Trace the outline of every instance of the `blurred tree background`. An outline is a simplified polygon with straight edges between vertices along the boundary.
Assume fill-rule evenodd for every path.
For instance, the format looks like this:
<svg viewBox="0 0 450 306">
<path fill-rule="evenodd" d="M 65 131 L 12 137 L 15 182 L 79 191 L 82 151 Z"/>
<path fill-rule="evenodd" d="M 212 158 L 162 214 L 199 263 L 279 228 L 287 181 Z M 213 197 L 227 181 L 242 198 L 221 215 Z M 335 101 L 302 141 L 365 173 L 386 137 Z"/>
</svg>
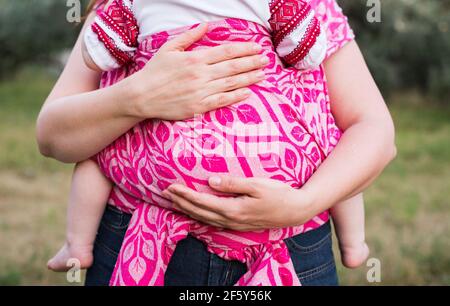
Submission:
<svg viewBox="0 0 450 306">
<path fill-rule="evenodd" d="M 438 101 L 444 103 L 450 103 L 450 40 L 450 0 L 382 0 L 381 23 L 368 23 L 366 19 L 367 9 L 366 0 L 343 0 L 339 2 L 348 16 L 357 36 L 357 40 L 376 79 L 384 93 L 391 93 L 395 90 L 418 89 L 423 93 L 433 96 Z"/>
<path fill-rule="evenodd" d="M 79 26 L 69 24 L 66 19 L 67 10 L 66 1 L 58 0 L 21 0 L 17 1 L 7 0 L 0 0 L 0 77 L 9 76 L 23 66 L 30 63 L 47 64 L 53 61 L 58 52 L 73 45 Z"/>
<path fill-rule="evenodd" d="M 388 94 L 398 90 L 416 89 L 442 103 L 448 103 L 450 97 L 450 0 L 381 0 L 381 23 L 368 23 L 366 17 L 368 9 L 366 0 L 339 0 L 357 35 L 357 39 L 372 71 L 384 94 Z M 50 62 L 58 52 L 72 45 L 80 26 L 68 24 L 66 20 L 67 7 L 65 0 L 22 0 L 18 1 L 0 0 L 0 77 L 17 69 L 28 62 Z"/>
<path fill-rule="evenodd" d="M 338 0 L 348 16 L 357 36 L 357 40 L 375 77 L 387 101 L 396 125 L 398 156 L 377 181 L 365 192 L 366 206 L 366 234 L 372 257 L 379 259 L 382 264 L 382 285 L 420 285 L 427 284 L 450 285 L 450 35 L 450 0 L 381 0 L 381 23 L 369 23 L 366 18 L 371 0 Z M 35 126 L 36 118 L 64 63 L 64 59 L 76 39 L 81 26 L 67 22 L 67 0 L 0 0 L 0 285 L 38 284 L 43 285 L 68 285 L 65 275 L 46 271 L 46 262 L 59 248 L 64 240 L 65 212 L 73 166 L 41 157 L 35 141 Z M 338 264 L 340 281 L 345 285 L 368 285 L 366 266 L 350 271 Z"/>
</svg>

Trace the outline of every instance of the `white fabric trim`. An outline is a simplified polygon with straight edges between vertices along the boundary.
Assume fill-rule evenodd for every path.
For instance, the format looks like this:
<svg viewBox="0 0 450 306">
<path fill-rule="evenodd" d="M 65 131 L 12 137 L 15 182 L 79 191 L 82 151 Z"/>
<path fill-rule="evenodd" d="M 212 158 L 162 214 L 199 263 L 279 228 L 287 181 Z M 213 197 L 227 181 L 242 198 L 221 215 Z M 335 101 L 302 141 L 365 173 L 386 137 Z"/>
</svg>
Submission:
<svg viewBox="0 0 450 306">
<path fill-rule="evenodd" d="M 173 29 L 180 27 L 192 25 L 201 22 L 211 22 L 226 18 L 238 18 L 254 22 L 259 24 L 270 30 L 269 18 L 271 17 L 269 4 L 270 0 L 224 0 L 220 1 L 216 0 L 134 0 L 133 5 L 133 10 L 140 29 L 139 42 L 149 35 Z"/>
<path fill-rule="evenodd" d="M 123 0 L 123 4 L 130 9 L 131 12 L 133 8 L 133 6 L 130 0 Z"/>
<path fill-rule="evenodd" d="M 85 33 L 84 37 L 84 41 L 89 54 L 94 62 L 101 70 L 105 71 L 109 71 L 121 67 L 117 61 L 110 53 L 104 45 L 98 38 L 98 36 L 89 26 Z"/>
<path fill-rule="evenodd" d="M 315 69 L 322 63 L 326 56 L 327 48 L 327 38 L 324 30 L 321 28 L 321 33 L 317 39 L 316 42 L 308 53 L 305 58 L 295 64 L 294 66 L 296 69 L 303 70 Z M 315 11 L 311 11 L 302 23 L 293 31 L 281 41 L 276 51 L 280 57 L 284 57 L 290 54 L 299 44 L 303 38 L 306 32 L 308 26 L 315 15 Z"/>
<path fill-rule="evenodd" d="M 135 52 L 137 48 L 133 47 L 130 47 L 125 44 L 121 36 L 115 32 L 110 29 L 104 22 L 101 18 L 96 18 L 95 21 L 102 30 L 110 37 L 111 37 L 116 44 L 119 49 L 124 52 Z"/>
<path fill-rule="evenodd" d="M 140 30 L 138 43 L 148 35 L 175 28 L 194 24 L 200 22 L 208 22 L 230 17 L 239 18 L 258 23 L 271 30 L 269 23 L 270 13 L 269 0 L 227 0 L 225 4 L 221 5 L 215 1 L 203 0 L 134 0 L 133 4 L 128 0 L 122 0 L 124 4 L 132 10 L 138 23 Z M 90 28 L 86 33 L 85 38 L 86 45 L 93 60 L 100 68 L 106 71 L 119 67 L 118 61 L 114 58 Z M 304 59 L 297 63 L 294 67 L 301 70 L 317 68 L 326 57 L 327 47 L 327 38 L 323 29 L 316 43 Z M 315 14 L 312 10 L 308 15 L 294 31 L 282 40 L 276 51 L 280 57 L 284 57 L 291 53 L 299 44 L 304 36 L 308 26 Z M 132 53 L 138 48 L 128 47 L 119 35 L 110 29 L 100 18 L 96 18 L 97 23 L 115 42 L 121 51 Z"/>
<path fill-rule="evenodd" d="M 321 33 L 317 39 L 315 43 L 308 54 L 306 55 L 304 59 L 295 64 L 294 67 L 299 70 L 307 70 L 314 69 L 320 66 L 323 62 L 326 56 L 327 50 L 327 37 L 325 31 L 321 28 Z"/>
<path fill-rule="evenodd" d="M 310 11 L 307 17 L 300 23 L 298 27 L 282 40 L 277 48 L 277 52 L 280 57 L 284 57 L 290 54 L 299 44 L 301 40 L 302 40 L 311 21 L 314 17 L 314 12 Z"/>
</svg>

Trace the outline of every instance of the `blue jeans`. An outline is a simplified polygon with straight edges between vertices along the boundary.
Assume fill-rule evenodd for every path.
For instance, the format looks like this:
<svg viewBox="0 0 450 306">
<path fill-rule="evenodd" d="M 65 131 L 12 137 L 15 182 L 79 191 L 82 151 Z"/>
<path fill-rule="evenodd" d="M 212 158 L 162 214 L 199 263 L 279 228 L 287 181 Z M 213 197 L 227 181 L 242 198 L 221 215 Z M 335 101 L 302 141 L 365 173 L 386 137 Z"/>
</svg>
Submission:
<svg viewBox="0 0 450 306">
<path fill-rule="evenodd" d="M 245 264 L 235 261 L 226 261 L 207 251 L 204 244 L 191 236 L 179 242 L 168 267 L 165 277 L 165 285 L 170 286 L 232 286 L 246 271 Z M 285 240 L 289 250 L 296 271 L 301 283 L 307 286 L 318 286 L 325 285 L 334 286 L 338 285 L 338 280 L 332 248 L 331 227 L 329 222 L 317 229 Z M 94 253 L 94 262 L 92 266 L 87 272 L 85 286 L 105 286 L 109 283 L 131 216 L 122 212 L 111 206 L 108 206 L 103 216 L 95 242 Z"/>
</svg>

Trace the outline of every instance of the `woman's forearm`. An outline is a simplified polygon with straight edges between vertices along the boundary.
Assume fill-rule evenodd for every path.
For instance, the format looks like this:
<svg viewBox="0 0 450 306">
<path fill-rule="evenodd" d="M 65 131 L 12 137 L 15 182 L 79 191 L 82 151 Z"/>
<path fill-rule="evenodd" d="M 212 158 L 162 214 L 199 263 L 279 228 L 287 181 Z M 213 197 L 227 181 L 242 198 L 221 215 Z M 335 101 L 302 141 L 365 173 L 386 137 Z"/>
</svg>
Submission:
<svg viewBox="0 0 450 306">
<path fill-rule="evenodd" d="M 83 36 L 86 29 L 92 22 L 95 14 L 91 14 L 86 21 L 69 58 L 65 68 L 44 104 L 38 118 L 36 130 L 37 140 L 41 153 L 64 162 L 77 162 L 88 158 L 95 154 L 133 126 L 139 119 L 128 115 L 127 105 L 136 99 L 130 83 L 126 81 L 120 82 L 113 86 L 103 89 L 98 89 L 100 78 L 100 73 L 90 69 L 85 65 L 82 54 L 83 44 Z"/>
<path fill-rule="evenodd" d="M 395 131 L 392 119 L 381 94 L 369 71 L 356 42 L 351 42 L 329 59 L 325 65 L 332 111 L 338 125 L 344 132 L 337 146 L 303 188 L 312 198 L 313 215 L 328 209 L 338 202 L 349 198 L 361 192 L 368 187 L 396 155 L 395 142 Z"/>
<path fill-rule="evenodd" d="M 337 146 L 331 154 L 302 188 L 296 189 L 285 183 L 275 180 L 260 178 L 248 178 L 224 176 L 210 178 L 209 183 L 214 190 L 227 193 L 234 196 L 225 199 L 221 197 L 205 193 L 201 193 L 181 184 L 173 184 L 163 194 L 172 201 L 174 206 L 182 212 L 202 222 L 216 226 L 242 231 L 257 230 L 271 228 L 281 228 L 303 224 L 323 212 L 329 209 L 337 203 L 358 193 L 379 175 L 395 154 L 393 128 L 388 117 L 369 118 L 353 125 L 346 130 Z"/>
<path fill-rule="evenodd" d="M 325 71 L 327 78 L 332 111 L 338 127 L 344 132 L 341 139 L 332 152 L 303 187 L 298 189 L 277 180 L 258 178 L 248 178 L 224 176 L 214 176 L 209 179 L 209 186 L 219 192 L 224 192 L 233 196 L 227 198 L 199 192 L 181 184 L 173 184 L 165 192 L 165 196 L 171 199 L 175 206 L 184 213 L 204 223 L 240 231 L 257 230 L 271 228 L 281 228 L 303 224 L 339 202 L 359 193 L 373 181 L 393 158 L 396 153 L 394 141 L 394 125 L 383 98 L 374 81 L 355 42 L 350 42 L 325 62 Z"/>
<path fill-rule="evenodd" d="M 388 123 L 383 126 L 380 122 L 374 119 L 365 121 L 358 123 L 346 130 L 337 146 L 331 154 L 323 163 L 316 172 L 302 188 L 307 194 L 311 196 L 311 211 L 310 215 L 314 216 L 323 211 L 327 210 L 337 203 L 347 199 L 361 192 L 370 185 L 395 156 L 396 152 L 394 141 L 394 128 Z"/>
<path fill-rule="evenodd" d="M 40 151 L 46 156 L 54 158 L 63 162 L 76 162 L 86 159 L 95 154 L 111 143 L 119 136 L 134 126 L 140 119 L 130 115 L 126 101 L 133 101 L 136 97 L 128 82 L 122 81 L 108 88 L 60 98 L 54 100 L 44 106 L 37 121 L 37 135 Z"/>
<path fill-rule="evenodd" d="M 37 124 L 37 141 L 42 154 L 66 162 L 77 162 L 91 157 L 130 129 L 137 123 L 148 118 L 157 118 L 165 120 L 181 120 L 244 100 L 251 94 L 246 87 L 265 79 L 260 70 L 266 65 L 268 60 L 265 56 L 258 55 L 261 46 L 251 43 L 238 43 L 214 47 L 209 49 L 187 52 L 182 52 L 204 35 L 208 28 L 204 25 L 188 31 L 165 44 L 140 71 L 108 88 L 98 90 L 100 73 L 89 69 L 84 62 L 82 53 L 83 45 L 83 33 L 94 16 L 89 16 L 63 72 L 44 105 L 39 116 Z"/>
</svg>

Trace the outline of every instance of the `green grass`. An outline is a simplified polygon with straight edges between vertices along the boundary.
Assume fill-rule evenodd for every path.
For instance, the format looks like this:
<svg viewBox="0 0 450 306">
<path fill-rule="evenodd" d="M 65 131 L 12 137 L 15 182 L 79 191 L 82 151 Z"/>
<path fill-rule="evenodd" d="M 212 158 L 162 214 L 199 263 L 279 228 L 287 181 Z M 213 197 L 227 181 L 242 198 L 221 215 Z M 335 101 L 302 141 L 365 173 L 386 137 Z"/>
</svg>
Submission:
<svg viewBox="0 0 450 306">
<path fill-rule="evenodd" d="M 382 265 L 382 285 L 406 284 L 414 285 L 421 284 L 450 284 L 450 231 L 449 227 L 450 211 L 450 109 L 433 106 L 425 106 L 425 101 L 417 101 L 417 96 L 404 95 L 399 97 L 395 97 L 390 109 L 395 121 L 398 152 L 397 158 L 365 194 L 366 202 L 367 235 L 372 257 L 380 258 Z M 355 271 L 342 271 L 341 275 L 344 283 L 353 284 L 365 284 L 365 275 L 368 268 L 364 267 Z"/>
<path fill-rule="evenodd" d="M 65 211 L 66 197 L 69 185 L 71 167 L 43 157 L 39 154 L 35 139 L 35 122 L 41 106 L 50 89 L 56 79 L 41 69 L 32 68 L 17 75 L 13 80 L 0 82 L 0 232 L 0 285 L 39 284 L 65 284 L 65 277 L 61 274 L 49 273 L 45 267 L 46 261 L 64 239 Z"/>
<path fill-rule="evenodd" d="M 48 170 L 46 171 L 61 169 L 61 164 L 41 157 L 38 151 L 34 135 L 35 122 L 43 102 L 48 94 L 50 89 L 55 81 L 51 75 L 37 68 L 32 68 L 18 74 L 14 80 L 0 82 L 0 142 L 5 149 L 0 151 L 0 169 L 4 170 L 27 171 L 31 173 L 42 170 Z"/>
<path fill-rule="evenodd" d="M 419 284 L 450 284 L 450 232 L 449 228 L 450 210 L 450 109 L 431 106 L 417 95 L 400 95 L 392 99 L 390 108 L 396 123 L 397 133 L 398 157 L 386 170 L 377 182 L 365 193 L 366 203 L 366 221 L 367 239 L 372 251 L 371 256 L 381 260 L 382 285 Z M 67 285 L 64 275 L 48 272 L 45 267 L 46 261 L 62 242 L 64 237 L 66 199 L 70 181 L 71 167 L 39 156 L 35 142 L 34 131 L 35 121 L 42 103 L 54 82 L 53 77 L 39 69 L 31 69 L 17 75 L 13 80 L 0 82 L 0 285 L 39 284 L 58 284 Z M 366 285 L 367 266 L 351 271 L 338 266 L 342 284 Z"/>
</svg>

